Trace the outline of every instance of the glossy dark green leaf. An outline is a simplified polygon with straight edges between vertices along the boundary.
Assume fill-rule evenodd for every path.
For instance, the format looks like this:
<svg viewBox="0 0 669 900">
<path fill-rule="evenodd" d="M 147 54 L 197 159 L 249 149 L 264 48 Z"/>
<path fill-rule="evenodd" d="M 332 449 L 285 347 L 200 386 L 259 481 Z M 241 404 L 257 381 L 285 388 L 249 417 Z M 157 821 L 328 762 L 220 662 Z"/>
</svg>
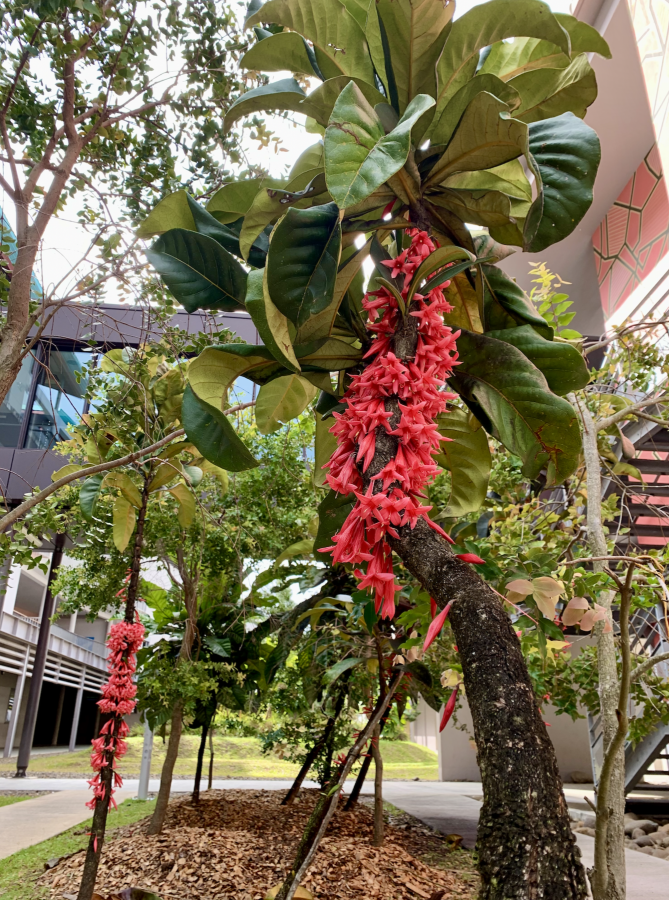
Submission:
<svg viewBox="0 0 669 900">
<path fill-rule="evenodd" d="M 190 314 L 199 309 L 218 309 L 229 311 L 242 309 L 246 288 L 246 273 L 238 261 L 211 237 L 182 229 L 172 229 L 157 239 L 146 253 L 147 257 L 176 299 Z"/>
<path fill-rule="evenodd" d="M 303 210 L 292 207 L 279 222 L 273 231 L 267 263 L 267 288 L 274 305 L 298 327 L 328 307 L 333 298 L 341 249 L 341 229 L 337 204 L 332 203 Z"/>
<path fill-rule="evenodd" d="M 571 112 L 580 118 L 584 117 L 588 108 L 597 97 L 597 83 L 595 74 L 589 62 L 586 54 L 581 54 L 565 69 L 540 69 L 522 74 L 513 79 L 511 83 L 520 95 L 521 103 L 513 115 L 520 120 L 529 123 L 556 117 L 566 112 Z"/>
<path fill-rule="evenodd" d="M 243 258 L 240 248 L 240 240 L 239 235 L 242 224 L 241 220 L 225 226 L 207 210 L 196 202 L 192 197 L 188 196 L 189 209 L 192 215 L 195 228 L 199 234 L 203 234 L 215 240 L 228 252 L 239 258 Z M 268 242 L 257 239 L 250 251 L 248 259 L 251 265 L 262 268 L 265 264 Z"/>
<path fill-rule="evenodd" d="M 279 311 L 269 296 L 266 286 L 266 269 L 249 271 L 245 304 L 253 320 L 263 343 L 271 352 L 275 359 L 291 371 L 298 372 L 301 368 L 294 354 L 291 340 L 288 320 L 284 314 Z"/>
<path fill-rule="evenodd" d="M 271 110 L 305 112 L 301 104 L 307 96 L 297 81 L 293 78 L 279 80 L 266 85 L 262 85 L 246 92 L 228 109 L 224 121 L 224 129 L 229 131 L 235 121 L 254 112 Z"/>
<path fill-rule="evenodd" d="M 560 396 L 564 396 L 571 392 L 583 389 L 590 380 L 588 369 L 580 352 L 572 345 L 557 341 L 546 340 L 530 325 L 495 331 L 485 331 L 488 336 L 511 344 L 521 351 L 545 376 L 551 391 Z"/>
<path fill-rule="evenodd" d="M 237 378 L 243 376 L 261 384 L 287 371 L 281 363 L 277 362 L 268 348 L 261 346 L 242 344 L 226 344 L 207 348 L 190 364 L 188 371 L 188 382 L 200 399 L 219 410 L 224 408 L 229 390 Z"/>
<path fill-rule="evenodd" d="M 496 266 L 486 265 L 482 267 L 484 286 L 484 305 L 485 331 L 499 330 L 527 324 L 532 325 L 542 336 L 551 341 L 553 337 L 553 329 L 537 311 L 521 287 Z"/>
<path fill-rule="evenodd" d="M 224 413 L 197 397 L 190 385 L 186 386 L 182 407 L 182 421 L 188 439 L 196 447 L 203 457 L 222 469 L 235 472 L 250 469 L 259 465 L 248 449 L 237 435 L 228 418 Z"/>
<path fill-rule="evenodd" d="M 87 478 L 82 484 L 79 495 L 79 504 L 85 519 L 90 522 L 94 519 L 96 505 L 100 492 L 104 478 L 104 474 L 99 474 Z"/>
<path fill-rule="evenodd" d="M 523 473 L 529 478 L 536 478 L 542 469 L 546 470 L 547 484 L 551 485 L 562 481 L 576 470 L 581 456 L 581 438 L 578 420 L 571 404 L 551 392 L 544 376 L 520 350 L 508 343 L 487 336 L 463 331 L 458 341 L 459 363 L 457 372 L 450 381 L 463 396 L 480 405 L 493 428 L 495 434 L 509 450 L 523 460 Z"/>
<path fill-rule="evenodd" d="M 450 439 L 440 445 L 440 452 L 435 458 L 437 464 L 451 472 L 451 491 L 447 507 L 439 512 L 440 517 L 460 517 L 471 514 L 479 509 L 486 497 L 491 467 L 491 457 L 486 432 L 467 411 L 456 408 L 437 416 L 439 434 Z"/>
<path fill-rule="evenodd" d="M 430 141 L 434 145 L 447 144 L 454 132 L 467 107 L 477 94 L 484 92 L 491 94 L 503 101 L 511 110 L 515 110 L 519 105 L 521 99 L 516 89 L 493 74 L 479 74 L 466 83 L 452 98 L 442 112 L 439 119 L 435 118 L 429 132 Z"/>
<path fill-rule="evenodd" d="M 319 525 L 314 544 L 314 555 L 317 560 L 331 564 L 332 558 L 330 553 L 320 553 L 320 549 L 332 545 L 332 538 L 340 529 L 354 505 L 356 498 L 352 495 L 340 495 L 330 490 L 318 507 Z"/>
<path fill-rule="evenodd" d="M 529 163 L 537 178 L 538 195 L 531 207 L 524 226 L 524 250 L 532 252 L 541 251 L 571 234 L 592 204 L 593 188 L 601 156 L 600 142 L 594 130 L 571 112 L 529 126 Z"/>
</svg>

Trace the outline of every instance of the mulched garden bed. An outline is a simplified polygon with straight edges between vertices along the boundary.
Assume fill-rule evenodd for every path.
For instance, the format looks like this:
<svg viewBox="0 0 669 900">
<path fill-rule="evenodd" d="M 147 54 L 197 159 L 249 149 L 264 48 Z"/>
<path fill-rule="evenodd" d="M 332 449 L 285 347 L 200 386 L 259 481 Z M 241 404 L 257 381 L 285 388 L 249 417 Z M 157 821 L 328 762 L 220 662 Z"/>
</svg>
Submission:
<svg viewBox="0 0 669 900">
<path fill-rule="evenodd" d="M 190 798 L 171 801 L 163 835 L 147 836 L 146 821 L 117 830 L 115 838 L 104 846 L 96 890 L 103 895 L 130 886 L 153 890 L 166 900 L 262 900 L 269 889 L 282 881 L 316 797 L 316 791 L 304 791 L 290 808 L 280 806 L 283 792 L 230 790 L 205 792 L 198 807 L 192 805 Z M 338 811 L 302 884 L 319 900 L 395 900 L 474 898 L 477 886 L 469 853 L 453 849 L 446 838 L 408 816 L 391 816 L 383 848 L 372 847 L 372 814 L 366 806 L 359 805 L 351 812 Z M 49 888 L 52 899 L 77 893 L 84 857 L 82 852 L 65 859 L 39 879 L 38 885 Z"/>
</svg>

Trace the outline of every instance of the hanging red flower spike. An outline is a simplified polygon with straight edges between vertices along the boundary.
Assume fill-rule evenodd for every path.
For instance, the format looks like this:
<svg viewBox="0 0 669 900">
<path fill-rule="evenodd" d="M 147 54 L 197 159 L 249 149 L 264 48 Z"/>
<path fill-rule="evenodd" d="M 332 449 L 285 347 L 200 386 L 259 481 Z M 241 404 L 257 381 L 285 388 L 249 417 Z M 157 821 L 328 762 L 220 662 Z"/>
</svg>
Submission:
<svg viewBox="0 0 669 900">
<path fill-rule="evenodd" d="M 101 776 L 102 770 L 109 764 L 114 769 L 112 790 L 109 799 L 109 804 L 117 807 L 113 797 L 114 789 L 122 786 L 122 778 L 115 770 L 117 760 L 123 757 L 127 751 L 127 743 L 124 739 L 128 734 L 129 728 L 123 717 L 134 711 L 136 688 L 132 678 L 136 668 L 136 654 L 144 640 L 144 626 L 139 622 L 132 623 L 121 621 L 111 626 L 107 643 L 110 652 L 107 661 L 109 679 L 102 689 L 102 698 L 97 704 L 102 712 L 111 715 L 100 730 L 99 737 L 92 741 L 91 765 L 97 774 L 87 782 L 93 790 L 93 797 L 86 805 L 93 810 L 98 799 L 103 800 L 105 789 Z"/>
<path fill-rule="evenodd" d="M 459 689 L 459 685 L 457 685 L 453 691 L 445 707 L 440 724 L 439 732 L 443 731 L 451 717 L 454 711 Z"/>
<path fill-rule="evenodd" d="M 460 335 L 444 324 L 443 315 L 453 310 L 442 293 L 444 285 L 430 290 L 426 297 L 414 292 L 410 315 L 417 320 L 417 341 L 414 359 L 399 359 L 392 350 L 392 339 L 403 318 L 395 295 L 384 287 L 367 293 L 361 302 L 369 318 L 368 330 L 376 336 L 364 358 L 372 360 L 361 373 L 353 375 L 343 401 L 348 405 L 344 413 L 334 413 L 335 423 L 330 430 L 338 439 L 338 447 L 324 468 L 328 468 L 327 482 L 335 492 L 354 495 L 357 501 L 339 532 L 333 537 L 334 545 L 323 550 L 332 552 L 334 562 L 366 564 L 366 570 L 355 569 L 361 588 L 373 591 L 376 611 L 389 619 L 395 612 L 395 593 L 402 588 L 395 582 L 391 549 L 385 537 L 398 537 L 398 528 L 408 525 L 413 529 L 420 518 L 453 544 L 443 529 L 429 518 L 430 506 L 422 504 L 423 490 L 439 472 L 433 458 L 444 438 L 439 433 L 435 419 L 456 395 L 440 390 L 457 362 L 456 338 Z M 422 262 L 436 249 L 426 231 L 409 230 L 413 242 L 394 259 L 384 262 L 393 278 L 403 275 L 406 285 L 401 293 L 406 302 L 411 279 Z M 397 452 L 382 471 L 372 477 L 365 492 L 362 478 L 375 456 L 378 427 L 397 438 Z M 388 401 L 396 400 L 401 415 L 394 428 L 390 424 L 393 412 L 385 407 Z"/>
</svg>

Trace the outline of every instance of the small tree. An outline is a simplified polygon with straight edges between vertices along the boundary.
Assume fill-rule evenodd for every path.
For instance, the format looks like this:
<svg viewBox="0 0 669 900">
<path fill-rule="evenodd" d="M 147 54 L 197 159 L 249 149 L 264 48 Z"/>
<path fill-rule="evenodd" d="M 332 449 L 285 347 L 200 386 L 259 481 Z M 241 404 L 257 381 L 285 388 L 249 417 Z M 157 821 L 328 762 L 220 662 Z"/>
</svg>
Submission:
<svg viewBox="0 0 669 900">
<path fill-rule="evenodd" d="M 17 253 L 8 254 L 0 247 L 0 304 L 7 309 L 0 327 L 0 403 L 5 397 L 22 364 L 59 308 L 69 302 L 99 299 L 112 278 L 122 296 L 139 289 L 128 280 L 143 268 L 131 226 L 156 197 L 184 183 L 211 191 L 225 180 L 224 158 L 239 162 L 235 137 L 220 128 L 219 116 L 242 87 L 231 66 L 245 46 L 238 33 L 236 14 L 226 6 L 201 0 L 176 0 L 150 7 L 127 0 L 102 0 L 99 4 L 54 0 L 4 0 L 0 5 L 0 186 L 14 210 Z M 70 274 L 38 292 L 33 276 L 46 229 L 67 203 L 79 203 L 77 214 L 88 244 Z M 0 245 L 8 235 L 6 209 L 0 212 Z"/>
<path fill-rule="evenodd" d="M 392 555 L 393 551 L 442 608 L 453 601 L 451 613 L 475 729 L 485 797 L 479 829 L 479 857 L 485 898 L 527 897 L 530 890 L 584 898 L 585 880 L 571 832 L 553 750 L 535 702 L 518 640 L 498 599 L 471 568 L 472 556 L 455 556 L 416 498 L 428 479 L 438 432 L 471 450 L 481 425 L 521 458 L 526 475 L 554 485 L 576 469 L 581 448 L 576 413 L 562 395 L 586 385 L 589 376 L 577 349 L 559 340 L 517 285 L 495 265 L 514 244 L 536 253 L 571 233 L 590 205 L 600 152 L 597 136 L 581 119 L 597 91 L 587 52 L 610 53 L 594 29 L 535 0 L 491 0 L 452 22 L 453 4 L 399 0 L 343 8 L 332 0 L 320 0 L 316 12 L 300 0 L 272 0 L 250 8 L 247 26 L 270 23 L 242 64 L 271 72 L 288 66 L 323 82 L 307 95 L 293 78 L 248 92 L 228 110 L 226 125 L 258 109 L 288 109 L 307 114 L 324 137 L 297 161 L 286 183 L 261 186 L 247 181 L 230 190 L 226 213 L 236 221 L 237 246 L 204 209 L 189 208 L 190 218 L 154 220 L 159 235 L 148 256 L 177 300 L 190 305 L 201 292 L 231 294 L 252 314 L 265 346 L 228 346 L 207 350 L 190 366 L 188 400 L 198 411 L 200 426 L 186 427 L 190 439 L 216 463 L 209 437 L 220 425 L 229 387 L 241 374 L 260 384 L 255 421 L 267 433 L 302 410 L 320 388 L 316 464 L 330 463 L 330 492 L 321 504 L 317 549 L 336 543 L 348 562 L 361 563 L 375 552 L 362 584 L 384 586 L 385 612 L 393 610 Z M 474 417 L 441 415 L 446 397 L 435 388 L 444 376 Z M 370 255 L 376 267 L 370 290 L 363 299 L 361 265 Z M 254 267 L 248 274 L 225 249 L 225 243 Z M 338 414 L 335 446 L 328 432 L 327 414 Z M 296 869 L 279 896 L 290 899 L 296 887 Z M 479 223 L 488 233 L 475 240 L 465 223 Z"/>
</svg>

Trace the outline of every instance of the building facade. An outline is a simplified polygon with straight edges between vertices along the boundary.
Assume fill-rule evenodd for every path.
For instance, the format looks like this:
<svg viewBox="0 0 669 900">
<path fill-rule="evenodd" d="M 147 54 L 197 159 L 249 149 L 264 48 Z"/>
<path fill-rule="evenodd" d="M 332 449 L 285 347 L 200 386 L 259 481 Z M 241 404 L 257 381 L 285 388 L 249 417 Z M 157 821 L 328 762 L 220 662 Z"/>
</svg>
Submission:
<svg viewBox="0 0 669 900">
<path fill-rule="evenodd" d="M 59 310 L 21 370 L 0 409 L 0 488 L 8 506 L 16 506 L 34 487 L 45 488 L 51 481 L 51 474 L 63 465 L 63 458 L 51 450 L 57 441 L 67 438 L 67 428 L 87 412 L 85 380 L 81 378 L 82 367 L 95 355 L 116 347 L 135 346 L 159 337 L 148 310 L 118 306 L 79 307 Z M 57 618 L 49 630 L 47 655 L 32 747 L 70 748 L 87 743 L 98 733 L 99 721 L 97 702 L 101 686 L 106 679 L 106 644 L 110 615 L 102 613 L 91 623 L 84 613 Z M 48 581 L 43 571 L 14 565 L 4 575 L 4 584 L 0 586 L 0 746 L 5 757 L 16 754 L 21 738 Z M 226 327 L 250 343 L 260 343 L 257 332 L 247 314 L 197 315 L 177 314 L 171 323 L 194 333 L 213 333 Z M 49 565 L 55 547 L 48 540 L 39 551 Z M 66 541 L 64 563 L 68 560 Z"/>
</svg>

